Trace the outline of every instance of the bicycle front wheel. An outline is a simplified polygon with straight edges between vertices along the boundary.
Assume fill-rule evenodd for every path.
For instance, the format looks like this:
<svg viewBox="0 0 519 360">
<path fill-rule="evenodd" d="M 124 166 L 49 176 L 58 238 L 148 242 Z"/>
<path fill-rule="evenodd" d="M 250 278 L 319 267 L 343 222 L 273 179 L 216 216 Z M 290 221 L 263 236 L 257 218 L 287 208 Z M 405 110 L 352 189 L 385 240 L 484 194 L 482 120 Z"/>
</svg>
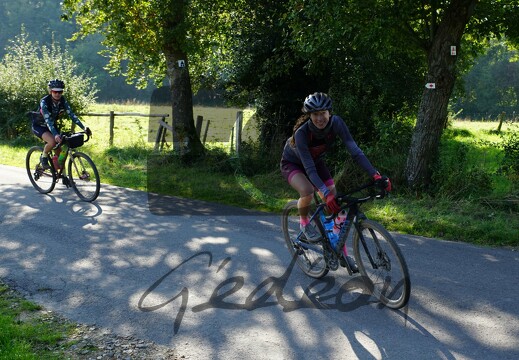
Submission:
<svg viewBox="0 0 519 360">
<path fill-rule="evenodd" d="M 32 184 L 37 191 L 43 194 L 49 193 L 54 189 L 56 182 L 56 174 L 55 170 L 52 165 L 50 168 L 46 169 L 43 168 L 40 163 L 40 157 L 44 149 L 40 146 L 35 146 L 30 148 L 26 156 L 26 167 L 27 173 Z"/>
<path fill-rule="evenodd" d="M 389 232 L 383 226 L 376 222 L 369 220 L 363 220 L 356 229 L 353 240 L 353 251 L 358 264 L 359 270 L 372 294 L 387 306 L 394 309 L 398 309 L 406 305 L 409 299 L 411 287 L 409 274 L 407 265 L 403 256 L 398 246 Z"/>
<path fill-rule="evenodd" d="M 309 276 L 315 278 L 321 278 L 325 276 L 329 270 L 327 266 L 322 243 L 318 242 L 311 243 L 307 242 L 300 228 L 299 213 L 296 200 L 288 203 L 283 210 L 282 219 L 282 227 L 285 241 L 290 254 L 297 257 L 296 262 L 303 272 Z"/>
<path fill-rule="evenodd" d="M 94 163 L 88 155 L 80 152 L 74 152 L 72 155 L 68 164 L 68 173 L 71 185 L 75 192 L 83 201 L 92 202 L 98 197 L 100 190 L 100 181 L 98 171 Z"/>
</svg>

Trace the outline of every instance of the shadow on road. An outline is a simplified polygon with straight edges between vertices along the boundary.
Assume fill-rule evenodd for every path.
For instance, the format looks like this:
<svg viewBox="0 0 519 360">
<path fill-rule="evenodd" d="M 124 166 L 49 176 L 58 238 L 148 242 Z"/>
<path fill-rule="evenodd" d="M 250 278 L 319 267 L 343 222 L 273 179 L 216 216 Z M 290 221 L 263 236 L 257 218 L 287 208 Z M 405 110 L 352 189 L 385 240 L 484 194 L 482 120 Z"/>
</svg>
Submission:
<svg viewBox="0 0 519 360">
<path fill-rule="evenodd" d="M 364 292 L 362 282 L 342 272 L 335 272 L 320 280 L 307 278 L 293 265 L 283 242 L 278 217 L 260 213 L 236 216 L 233 209 L 169 197 L 151 200 L 164 201 L 168 209 L 168 216 L 157 216 L 148 208 L 149 194 L 141 192 L 103 185 L 98 201 L 92 204 L 79 201 L 73 191 L 59 187 L 50 195 L 40 195 L 28 184 L 6 184 L 0 181 L 0 275 L 34 300 L 74 320 L 110 328 L 122 335 L 131 334 L 177 348 L 193 358 L 231 359 L 253 358 L 258 359 L 341 359 L 345 358 L 376 359 L 398 359 L 517 358 L 519 331 L 516 282 L 519 270 L 517 253 L 416 237 L 398 236 L 398 241 L 408 261 L 413 287 L 410 305 L 403 311 L 393 311 L 382 307 Z M 193 205 L 198 211 L 182 212 Z"/>
</svg>

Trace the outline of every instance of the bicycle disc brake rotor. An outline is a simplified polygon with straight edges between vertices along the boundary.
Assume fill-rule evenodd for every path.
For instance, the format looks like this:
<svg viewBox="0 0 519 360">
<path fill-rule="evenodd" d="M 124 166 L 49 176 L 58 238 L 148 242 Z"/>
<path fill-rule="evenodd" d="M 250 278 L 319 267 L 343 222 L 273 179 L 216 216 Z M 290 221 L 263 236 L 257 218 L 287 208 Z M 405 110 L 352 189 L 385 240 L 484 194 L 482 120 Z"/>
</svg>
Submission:
<svg viewBox="0 0 519 360">
<path fill-rule="evenodd" d="M 378 254 L 378 265 L 379 267 L 384 269 L 389 272 L 390 270 L 391 272 L 391 262 L 390 260 L 384 252 Z"/>
</svg>

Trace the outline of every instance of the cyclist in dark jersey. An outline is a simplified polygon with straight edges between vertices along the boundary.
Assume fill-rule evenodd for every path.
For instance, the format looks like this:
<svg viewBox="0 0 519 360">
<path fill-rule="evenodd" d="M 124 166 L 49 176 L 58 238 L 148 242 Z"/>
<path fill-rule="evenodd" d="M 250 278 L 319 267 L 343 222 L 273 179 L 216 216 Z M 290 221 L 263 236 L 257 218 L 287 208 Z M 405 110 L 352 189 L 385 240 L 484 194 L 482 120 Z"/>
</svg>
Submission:
<svg viewBox="0 0 519 360">
<path fill-rule="evenodd" d="M 61 142 L 61 138 L 57 124 L 57 120 L 63 113 L 67 113 L 71 120 L 91 136 L 90 128 L 84 126 L 80 120 L 73 112 L 63 94 L 65 86 L 64 82 L 58 79 L 48 81 L 48 86 L 49 94 L 40 100 L 40 104 L 39 113 L 32 117 L 32 130 L 35 135 L 45 141 L 44 149 L 40 159 L 41 164 L 45 168 L 50 168 L 48 154 L 56 144 Z"/>
<path fill-rule="evenodd" d="M 341 117 L 331 114 L 332 100 L 327 94 L 316 92 L 305 99 L 303 107 L 303 114 L 296 123 L 293 134 L 285 144 L 280 165 L 282 174 L 293 188 L 299 193 L 298 208 L 300 216 L 300 226 L 306 237 L 311 240 L 316 240 L 321 237 L 315 228 L 309 221 L 309 207 L 312 201 L 314 190 L 318 190 L 322 198 L 326 200 L 328 209 L 336 214 L 340 209 L 335 198 L 336 192 L 334 181 L 322 157 L 338 137 L 339 138 L 353 158 L 366 172 L 377 181 L 381 176 L 352 138 L 348 128 Z M 386 190 L 391 191 L 391 185 L 389 181 Z"/>
</svg>

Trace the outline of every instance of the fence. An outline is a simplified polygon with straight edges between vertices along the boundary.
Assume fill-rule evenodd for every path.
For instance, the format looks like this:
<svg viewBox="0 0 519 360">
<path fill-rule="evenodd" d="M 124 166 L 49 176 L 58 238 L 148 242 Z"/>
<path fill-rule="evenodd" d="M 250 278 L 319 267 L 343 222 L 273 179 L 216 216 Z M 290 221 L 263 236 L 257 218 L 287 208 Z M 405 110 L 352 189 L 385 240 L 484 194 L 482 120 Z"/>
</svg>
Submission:
<svg viewBox="0 0 519 360">
<path fill-rule="evenodd" d="M 111 110 L 108 114 L 104 113 L 90 113 L 80 114 L 83 116 L 106 116 L 110 118 L 109 133 L 109 146 L 113 145 L 115 118 L 117 116 L 131 116 L 152 117 L 161 118 L 159 121 L 159 127 L 155 141 L 155 151 L 163 149 L 165 143 L 166 131 L 168 130 L 174 135 L 174 131 L 172 126 L 166 122 L 166 118 L 169 117 L 169 114 L 152 114 L 130 113 L 116 113 Z M 239 153 L 242 140 L 243 120 L 243 111 L 238 111 L 234 125 L 231 131 L 231 152 Z M 197 116 L 195 128 L 198 136 L 201 136 L 203 121 L 203 116 Z M 201 140 L 204 145 L 206 141 L 210 122 L 211 121 L 207 119 L 203 137 Z M 176 142 L 174 140 L 174 146 L 177 146 Z"/>
<path fill-rule="evenodd" d="M 130 116 L 153 117 L 160 117 L 162 122 L 165 122 L 165 118 L 170 116 L 167 114 L 152 114 L 130 113 L 115 113 L 114 111 L 110 111 L 108 114 L 104 113 L 90 113 L 80 114 L 83 116 L 106 116 L 110 117 L 109 134 L 109 145 L 112 146 L 113 144 L 114 133 L 115 119 L 116 116 Z"/>
<path fill-rule="evenodd" d="M 243 111 L 238 111 L 236 117 L 234 125 L 231 131 L 230 148 L 231 152 L 238 154 L 240 151 L 240 146 L 242 141 L 243 121 Z M 173 127 L 167 123 L 164 119 L 159 121 L 159 130 L 158 128 L 155 144 L 155 151 L 160 151 L 164 148 L 166 132 L 168 130 L 174 135 Z M 197 116 L 195 127 L 198 136 L 201 137 L 201 133 L 203 122 L 203 116 Z M 207 120 L 203 136 L 201 139 L 202 143 L 205 144 L 207 137 L 210 120 Z M 178 144 L 174 139 L 174 147 Z"/>
</svg>

